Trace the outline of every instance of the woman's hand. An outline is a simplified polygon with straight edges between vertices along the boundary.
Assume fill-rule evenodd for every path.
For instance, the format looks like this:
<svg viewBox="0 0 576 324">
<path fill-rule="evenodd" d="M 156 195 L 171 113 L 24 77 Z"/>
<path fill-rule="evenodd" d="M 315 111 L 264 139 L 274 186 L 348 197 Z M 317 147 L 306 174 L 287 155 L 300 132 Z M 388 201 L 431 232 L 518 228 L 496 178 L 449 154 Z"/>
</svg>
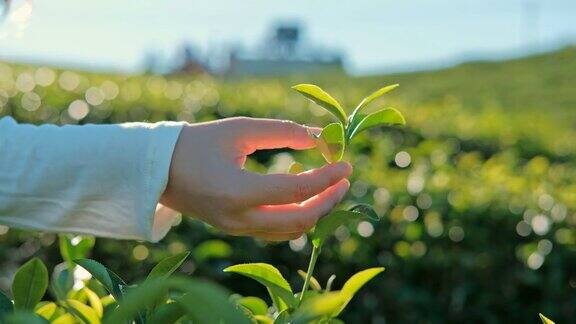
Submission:
<svg viewBox="0 0 576 324">
<path fill-rule="evenodd" d="M 300 150 L 314 147 L 315 143 L 308 131 L 319 131 L 288 121 L 240 117 L 184 126 L 176 145 L 171 164 L 168 184 L 160 202 L 171 208 L 194 216 L 230 234 L 252 236 L 271 241 L 279 241 L 295 239 L 314 226 L 318 219 L 328 213 L 343 198 L 349 187 L 349 183 L 345 178 L 351 174 L 352 168 L 348 163 L 343 162 L 332 164 L 296 175 L 284 174 L 263 175 L 249 172 L 243 169 L 247 156 L 260 149 L 289 148 Z"/>
</svg>

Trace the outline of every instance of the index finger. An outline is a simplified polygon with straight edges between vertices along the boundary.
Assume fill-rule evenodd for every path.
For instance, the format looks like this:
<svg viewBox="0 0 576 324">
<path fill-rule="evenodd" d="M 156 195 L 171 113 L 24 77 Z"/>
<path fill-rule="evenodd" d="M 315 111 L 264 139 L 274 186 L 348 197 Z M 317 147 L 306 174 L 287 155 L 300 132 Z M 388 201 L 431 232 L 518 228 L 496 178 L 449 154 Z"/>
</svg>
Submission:
<svg viewBox="0 0 576 324">
<path fill-rule="evenodd" d="M 237 124 L 237 140 L 240 141 L 247 152 L 243 152 L 249 154 L 257 150 L 266 149 L 289 148 L 300 150 L 307 149 L 317 146 L 314 140 L 310 133 L 315 133 L 319 132 L 319 128 L 305 126 L 288 120 L 264 119 L 242 117 L 235 120 Z"/>
</svg>

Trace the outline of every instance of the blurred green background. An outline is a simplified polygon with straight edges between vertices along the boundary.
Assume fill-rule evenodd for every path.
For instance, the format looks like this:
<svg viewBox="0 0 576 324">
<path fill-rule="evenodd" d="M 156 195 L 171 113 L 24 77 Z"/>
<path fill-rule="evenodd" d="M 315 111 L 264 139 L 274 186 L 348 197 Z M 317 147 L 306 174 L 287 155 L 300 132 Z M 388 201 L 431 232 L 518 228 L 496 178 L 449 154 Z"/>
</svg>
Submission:
<svg viewBox="0 0 576 324">
<path fill-rule="evenodd" d="M 406 116 L 407 127 L 375 130 L 363 134 L 346 158 L 355 166 L 347 201 L 371 203 L 384 218 L 380 223 L 363 222 L 352 228 L 340 228 L 320 259 L 316 277 L 323 282 L 336 273 L 336 288 L 353 272 L 374 266 L 386 266 L 386 271 L 363 289 L 342 317 L 346 322 L 393 323 L 536 323 L 538 311 L 561 323 L 574 322 L 576 312 L 576 47 L 509 61 L 469 63 L 438 71 L 353 77 L 337 72 L 310 75 L 296 74 L 279 77 L 220 77 L 202 73 L 193 75 L 113 74 L 92 73 L 41 66 L 0 63 L 0 116 L 12 116 L 20 122 L 70 124 L 173 120 L 196 122 L 239 115 L 290 119 L 310 125 L 325 125 L 331 117 L 289 89 L 293 83 L 317 83 L 338 98 L 349 110 L 363 97 L 384 84 L 400 83 L 401 87 L 378 102 L 374 107 L 394 106 Z M 305 268 L 311 246 L 303 239 L 272 245 L 246 238 L 226 237 L 187 216 L 158 244 L 98 239 L 92 256 L 131 281 L 140 278 L 163 256 L 191 249 L 194 256 L 182 267 L 185 273 L 218 281 L 236 293 L 266 296 L 265 289 L 248 280 L 222 273 L 222 268 L 235 263 L 263 261 L 276 265 L 292 283 L 302 284 L 295 270 Z M 35 233 L 0 226 L 0 288 L 6 291 L 15 269 L 34 254 L 42 257 L 51 267 L 60 262 L 55 234 Z M 311 168 L 323 164 L 320 153 L 276 150 L 257 152 L 248 162 L 250 169 L 261 172 L 284 172 L 294 158 Z"/>
</svg>

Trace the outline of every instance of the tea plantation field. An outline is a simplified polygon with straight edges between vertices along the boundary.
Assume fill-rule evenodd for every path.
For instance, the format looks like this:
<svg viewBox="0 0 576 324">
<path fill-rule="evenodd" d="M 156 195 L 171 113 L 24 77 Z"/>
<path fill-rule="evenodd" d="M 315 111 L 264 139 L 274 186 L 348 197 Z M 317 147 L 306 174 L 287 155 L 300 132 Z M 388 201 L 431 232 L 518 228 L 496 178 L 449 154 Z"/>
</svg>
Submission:
<svg viewBox="0 0 576 324">
<path fill-rule="evenodd" d="M 372 108 L 394 107 L 406 116 L 407 127 L 374 130 L 361 135 L 348 159 L 355 168 L 346 202 L 371 203 L 383 218 L 381 222 L 364 222 L 349 228 L 339 228 L 335 239 L 326 245 L 315 276 L 323 283 L 334 273 L 337 287 L 355 271 L 384 265 L 386 271 L 363 288 L 341 317 L 345 322 L 402 323 L 502 323 L 506 322 L 537 323 L 539 311 L 562 324 L 575 320 L 576 316 L 576 47 L 506 62 L 476 62 L 438 71 L 362 77 L 335 75 L 250 79 L 230 79 L 208 76 L 170 76 L 101 74 L 0 62 L 0 116 L 10 115 L 22 122 L 71 124 L 174 120 L 195 122 L 240 115 L 259 117 L 285 118 L 310 125 L 325 125 L 332 118 L 317 106 L 304 100 L 289 87 L 298 83 L 316 83 L 334 95 L 350 112 L 361 98 L 385 84 L 400 83 L 400 87 L 377 102 Z M 185 273 L 219 282 L 235 293 L 267 296 L 265 289 L 221 270 L 232 264 L 247 262 L 267 262 L 277 266 L 293 285 L 302 285 L 297 270 L 306 267 L 311 245 L 302 238 L 288 243 L 274 244 L 223 235 L 187 216 L 158 244 L 97 239 L 92 256 L 131 281 L 141 279 L 160 258 L 190 249 L 193 256 L 182 266 Z M 51 268 L 60 262 L 57 235 L 27 232 L 0 226 L 0 289 L 7 291 L 15 269 L 33 255 L 40 256 Z M 311 168 L 324 162 L 317 151 L 297 152 L 279 150 L 257 152 L 246 167 L 259 172 L 285 172 L 294 159 Z"/>
</svg>

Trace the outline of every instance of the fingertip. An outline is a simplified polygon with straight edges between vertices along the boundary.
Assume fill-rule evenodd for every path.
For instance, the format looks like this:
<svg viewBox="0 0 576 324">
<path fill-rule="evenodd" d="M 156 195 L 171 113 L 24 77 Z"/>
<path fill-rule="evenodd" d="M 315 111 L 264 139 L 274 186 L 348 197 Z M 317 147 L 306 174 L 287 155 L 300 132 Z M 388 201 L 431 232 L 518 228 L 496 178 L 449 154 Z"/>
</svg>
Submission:
<svg viewBox="0 0 576 324">
<path fill-rule="evenodd" d="M 343 179 L 337 183 L 338 189 L 338 193 L 341 198 L 340 199 L 346 194 L 350 187 L 350 183 L 348 179 Z"/>
<path fill-rule="evenodd" d="M 352 168 L 351 164 L 345 161 L 341 161 L 329 165 L 329 167 L 334 168 L 335 171 L 344 178 L 345 177 L 349 177 L 352 173 Z"/>
<path fill-rule="evenodd" d="M 317 127 L 307 126 L 303 126 L 306 127 L 307 131 L 311 138 L 316 138 L 321 135 L 322 129 L 323 128 Z"/>
</svg>

